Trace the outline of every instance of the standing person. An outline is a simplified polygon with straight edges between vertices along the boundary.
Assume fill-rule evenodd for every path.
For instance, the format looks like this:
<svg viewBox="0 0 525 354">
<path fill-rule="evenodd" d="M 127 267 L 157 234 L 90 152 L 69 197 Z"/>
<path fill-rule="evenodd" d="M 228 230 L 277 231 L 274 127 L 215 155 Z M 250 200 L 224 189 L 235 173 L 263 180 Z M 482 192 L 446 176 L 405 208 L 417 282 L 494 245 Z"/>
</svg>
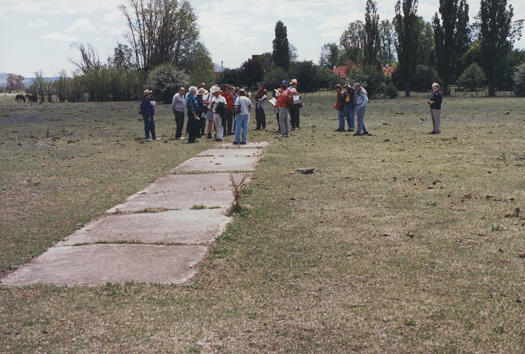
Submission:
<svg viewBox="0 0 525 354">
<path fill-rule="evenodd" d="M 440 119 L 442 100 L 443 100 L 442 95 L 439 90 L 441 86 L 437 83 L 432 84 L 432 93 L 428 102 L 430 109 L 432 120 L 433 126 L 433 130 L 428 134 L 440 134 Z"/>
<path fill-rule="evenodd" d="M 207 91 L 202 87 L 197 90 L 197 95 L 196 97 L 198 110 L 198 114 L 200 119 L 198 123 L 198 136 L 201 137 L 205 135 L 206 119 L 206 115 L 207 107 L 204 103 L 204 97 L 207 93 Z"/>
<path fill-rule="evenodd" d="M 152 140 L 161 140 L 156 137 L 155 128 L 154 116 L 155 112 L 154 108 L 155 106 L 155 101 L 151 101 L 152 91 L 148 89 L 144 91 L 144 97 L 141 103 L 140 108 L 140 112 L 142 116 L 144 121 L 145 139 L 149 141 L 150 140 L 150 132 Z"/>
<path fill-rule="evenodd" d="M 286 84 L 283 83 L 281 87 L 281 92 L 277 98 L 277 104 L 279 108 L 279 120 L 280 134 L 280 138 L 288 137 L 290 128 L 289 108 L 293 105 L 293 98 L 290 92 L 287 88 Z"/>
<path fill-rule="evenodd" d="M 256 130 L 265 129 L 266 127 L 265 105 L 268 95 L 267 91 L 264 87 L 264 85 L 262 82 L 258 84 L 258 91 L 255 97 L 255 104 L 256 126 Z"/>
<path fill-rule="evenodd" d="M 302 108 L 302 103 L 300 99 L 300 97 L 296 89 L 297 88 L 292 88 L 288 91 L 293 95 L 293 104 L 291 108 L 290 107 L 291 126 L 291 130 L 299 129 L 300 112 L 300 108 Z M 293 82 L 295 79 L 291 81 Z"/>
<path fill-rule="evenodd" d="M 355 129 L 355 121 L 354 117 L 355 113 L 355 100 L 354 96 L 355 92 L 351 84 L 348 84 L 342 96 L 342 100 L 344 109 L 344 115 L 346 118 L 348 126 L 348 131 L 352 133 Z"/>
<path fill-rule="evenodd" d="M 226 89 L 227 90 L 221 94 L 225 98 L 226 102 L 226 110 L 224 115 L 224 119 L 223 126 L 225 129 L 225 135 L 231 135 L 232 133 L 233 117 L 233 107 L 235 98 L 233 92 L 233 86 L 231 85 L 227 85 Z"/>
<path fill-rule="evenodd" d="M 235 106 L 238 112 L 235 118 L 236 122 L 235 131 L 235 137 L 234 144 L 246 144 L 247 135 L 249 120 L 250 113 L 252 107 L 250 99 L 246 95 L 246 91 L 243 89 L 239 89 L 239 96 L 235 102 Z M 242 129 L 242 140 L 240 141 L 240 137 L 241 131 Z"/>
<path fill-rule="evenodd" d="M 294 78 L 294 80 L 293 78 L 290 82 L 290 89 L 294 88 L 295 89 L 297 90 L 298 82 L 298 80 Z"/>
<path fill-rule="evenodd" d="M 336 96 L 336 102 L 333 107 L 336 109 L 338 115 L 339 125 L 338 129 L 335 130 L 338 132 L 344 132 L 345 121 L 344 120 L 344 108 L 342 100 L 343 92 L 342 94 L 343 89 L 341 85 L 336 83 L 335 87 L 337 95 Z"/>
<path fill-rule="evenodd" d="M 172 102 L 172 110 L 175 116 L 176 130 L 175 135 L 175 139 L 181 140 L 185 139 L 182 136 L 182 132 L 184 124 L 184 114 L 186 102 L 185 91 L 185 87 L 180 87 L 179 92 L 174 95 Z"/>
<path fill-rule="evenodd" d="M 212 100 L 213 96 L 212 91 L 213 90 L 215 86 L 212 86 L 209 92 L 204 96 L 203 101 L 203 102 L 206 106 L 206 119 L 208 127 L 207 128 L 207 138 L 210 139 L 212 138 L 212 131 L 214 120 L 214 114 L 212 108 Z"/>
<path fill-rule="evenodd" d="M 189 136 L 188 139 L 188 143 L 196 143 L 196 138 L 198 134 L 199 124 L 200 119 L 198 114 L 198 110 L 196 97 L 197 89 L 194 85 L 188 89 L 189 93 L 187 96 L 186 104 L 188 111 L 188 132 Z"/>
<path fill-rule="evenodd" d="M 220 94 L 220 88 L 216 86 L 211 89 L 212 94 L 211 103 L 211 109 L 213 113 L 213 120 L 215 124 L 216 136 L 216 141 L 222 141 L 224 133 L 223 118 L 225 114 L 226 103 L 226 99 Z M 222 112 L 221 114 L 221 110 L 225 110 Z"/>
<path fill-rule="evenodd" d="M 368 100 L 367 91 L 357 82 L 354 86 L 355 110 L 357 117 L 357 132 L 353 135 L 356 136 L 366 135 L 370 136 L 373 135 L 369 133 L 365 122 L 364 121 L 364 116 L 366 111 Z"/>
</svg>

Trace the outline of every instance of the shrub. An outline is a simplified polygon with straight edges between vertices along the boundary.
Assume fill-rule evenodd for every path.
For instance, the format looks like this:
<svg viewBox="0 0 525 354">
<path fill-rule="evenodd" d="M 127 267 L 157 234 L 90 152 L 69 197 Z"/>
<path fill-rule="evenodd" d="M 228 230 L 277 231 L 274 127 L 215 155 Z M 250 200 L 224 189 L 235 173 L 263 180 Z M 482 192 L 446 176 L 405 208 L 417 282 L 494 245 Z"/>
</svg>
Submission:
<svg viewBox="0 0 525 354">
<path fill-rule="evenodd" d="M 465 70 L 458 79 L 458 84 L 472 91 L 473 91 L 480 87 L 486 78 L 485 74 L 481 67 L 476 63 L 471 63 Z"/>
<path fill-rule="evenodd" d="M 281 84 L 283 80 L 289 80 L 289 74 L 283 69 L 279 67 L 275 67 L 267 71 L 264 75 L 264 80 L 265 86 L 268 90 L 272 90 L 276 88 L 280 87 Z"/>
<path fill-rule="evenodd" d="M 514 87 L 514 92 L 516 96 L 519 96 L 524 97 L 525 95 L 525 63 L 520 65 L 516 68 L 513 79 Z"/>
<path fill-rule="evenodd" d="M 167 64 L 162 64 L 154 68 L 149 74 L 146 84 L 153 92 L 153 98 L 165 103 L 171 103 L 173 94 L 177 92 L 179 87 L 189 85 L 190 79 L 188 75 L 176 69 L 173 65 L 166 63 Z"/>
<path fill-rule="evenodd" d="M 350 77 L 349 78 L 351 83 L 359 82 L 367 91 L 370 98 L 376 97 L 380 93 L 382 88 L 386 82 L 386 78 L 383 72 L 378 68 L 374 66 L 367 66 L 361 71 L 357 70 L 350 73 Z"/>
<path fill-rule="evenodd" d="M 394 86 L 393 82 L 389 82 L 389 83 L 383 86 L 382 91 L 383 95 L 388 98 L 396 98 L 399 96 L 399 92 L 395 85 Z"/>
<path fill-rule="evenodd" d="M 416 70 L 416 74 L 412 83 L 411 88 L 416 91 L 427 91 L 431 90 L 431 87 L 433 83 L 441 81 L 438 74 L 436 70 L 430 67 L 423 65 L 417 65 Z"/>
</svg>

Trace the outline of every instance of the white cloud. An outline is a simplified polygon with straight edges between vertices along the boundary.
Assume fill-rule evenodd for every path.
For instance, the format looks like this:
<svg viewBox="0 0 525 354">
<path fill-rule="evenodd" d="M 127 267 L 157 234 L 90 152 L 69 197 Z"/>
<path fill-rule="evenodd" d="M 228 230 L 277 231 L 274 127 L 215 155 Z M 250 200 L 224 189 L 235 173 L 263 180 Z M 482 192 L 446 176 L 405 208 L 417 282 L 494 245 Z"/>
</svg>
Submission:
<svg viewBox="0 0 525 354">
<path fill-rule="evenodd" d="M 38 20 L 33 22 L 29 22 L 25 25 L 30 28 L 35 28 L 46 27 L 50 24 L 48 22 L 42 19 L 40 19 Z"/>
<path fill-rule="evenodd" d="M 59 33 L 50 33 L 45 35 L 44 35 L 40 38 L 47 39 L 62 42 L 74 42 L 78 40 L 78 38 L 74 36 L 69 36 Z"/>
<path fill-rule="evenodd" d="M 74 32 L 92 32 L 96 30 L 96 27 L 92 25 L 89 19 L 84 18 L 77 20 L 65 31 L 69 33 Z"/>
</svg>

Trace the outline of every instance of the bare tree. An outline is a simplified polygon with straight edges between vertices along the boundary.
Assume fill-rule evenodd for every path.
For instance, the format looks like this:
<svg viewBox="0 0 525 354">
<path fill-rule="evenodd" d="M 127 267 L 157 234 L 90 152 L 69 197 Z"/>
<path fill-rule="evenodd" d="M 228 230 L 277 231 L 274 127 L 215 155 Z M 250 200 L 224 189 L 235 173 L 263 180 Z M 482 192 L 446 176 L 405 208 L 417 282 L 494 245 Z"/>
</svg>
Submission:
<svg viewBox="0 0 525 354">
<path fill-rule="evenodd" d="M 94 69 L 100 68 L 102 65 L 100 60 L 98 54 L 91 44 L 73 43 L 72 46 L 78 49 L 80 53 L 80 61 L 76 61 L 72 60 L 71 61 L 74 65 L 84 73 L 89 70 Z"/>
</svg>

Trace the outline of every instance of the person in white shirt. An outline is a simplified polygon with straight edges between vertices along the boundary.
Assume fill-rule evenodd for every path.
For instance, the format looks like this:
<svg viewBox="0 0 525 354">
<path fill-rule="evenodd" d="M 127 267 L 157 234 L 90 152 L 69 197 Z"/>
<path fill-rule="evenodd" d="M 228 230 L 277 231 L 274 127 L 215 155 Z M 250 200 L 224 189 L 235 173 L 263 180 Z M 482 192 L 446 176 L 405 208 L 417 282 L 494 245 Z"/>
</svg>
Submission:
<svg viewBox="0 0 525 354">
<path fill-rule="evenodd" d="M 239 89 L 239 95 L 234 104 L 235 109 L 238 113 L 235 118 L 236 125 L 235 126 L 235 137 L 234 144 L 246 144 L 248 126 L 250 114 L 252 106 L 250 99 L 246 95 L 246 91 L 243 89 Z M 242 139 L 240 142 L 241 131 L 242 129 Z"/>
<path fill-rule="evenodd" d="M 301 106 L 302 108 L 302 103 L 299 95 L 296 88 L 294 87 L 290 89 L 290 91 L 293 95 L 293 105 L 290 109 L 290 112 L 291 130 L 299 129 L 300 111 Z"/>
<path fill-rule="evenodd" d="M 215 86 L 210 89 L 212 95 L 211 100 L 209 106 L 209 110 L 213 111 L 213 122 L 215 123 L 216 137 L 215 141 L 222 141 L 224 133 L 223 121 L 222 114 L 223 116 L 225 111 L 226 105 L 226 99 L 220 95 L 220 87 Z M 220 104 L 222 104 L 222 113 L 216 110 Z"/>
<path fill-rule="evenodd" d="M 176 127 L 175 138 L 179 140 L 183 140 L 182 133 L 184 122 L 184 118 L 186 102 L 185 89 L 184 87 L 180 87 L 179 92 L 174 95 L 172 102 L 172 110 L 175 116 Z"/>
</svg>

